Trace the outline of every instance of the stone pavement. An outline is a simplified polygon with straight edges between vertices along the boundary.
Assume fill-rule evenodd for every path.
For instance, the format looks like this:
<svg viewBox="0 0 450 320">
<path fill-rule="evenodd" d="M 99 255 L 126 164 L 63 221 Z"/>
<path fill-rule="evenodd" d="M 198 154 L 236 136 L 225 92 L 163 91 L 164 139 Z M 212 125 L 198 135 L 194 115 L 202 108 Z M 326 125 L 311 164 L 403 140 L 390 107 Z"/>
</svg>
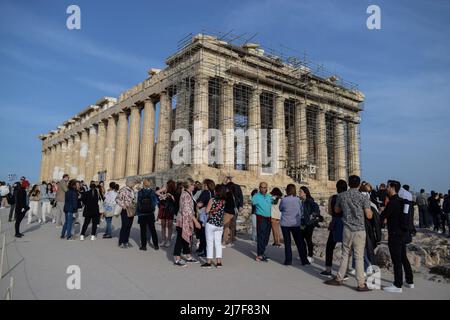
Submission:
<svg viewBox="0 0 450 320">
<path fill-rule="evenodd" d="M 235 247 L 224 249 L 224 266 L 222 270 L 212 269 L 202 270 L 199 264 L 194 264 L 182 269 L 173 265 L 172 255 L 173 247 L 154 251 L 150 245 L 145 252 L 138 250 L 139 228 L 135 218 L 130 241 L 135 247 L 129 249 L 121 249 L 117 247 L 117 235 L 119 231 L 119 219 L 114 219 L 114 239 L 101 239 L 105 226 L 99 228 L 100 239 L 94 241 L 70 241 L 58 239 L 61 229 L 51 224 L 41 226 L 36 223 L 27 226 L 26 219 L 22 222 L 23 239 L 14 238 L 13 223 L 7 223 L 8 209 L 1 209 L 0 214 L 2 222 L 2 231 L 6 232 L 7 238 L 6 250 L 8 263 L 4 268 L 4 273 L 11 269 L 0 282 L 0 297 L 3 297 L 11 275 L 15 278 L 14 299 L 222 299 L 387 299 L 450 299 L 450 285 L 431 282 L 423 278 L 415 277 L 416 289 L 404 289 L 403 294 L 389 294 L 379 290 L 367 293 L 359 293 L 354 290 L 355 279 L 350 278 L 343 287 L 330 287 L 323 284 L 324 278 L 319 275 L 324 261 L 317 261 L 312 266 L 302 267 L 296 258 L 293 266 L 283 266 L 284 249 L 269 246 L 267 254 L 273 260 L 267 263 L 258 263 L 253 260 L 256 247 L 254 243 L 239 237 Z M 66 272 L 68 265 L 78 265 L 81 269 L 81 290 L 67 290 L 66 281 L 69 276 Z M 392 274 L 382 274 L 382 285 L 387 285 L 392 279 Z"/>
</svg>

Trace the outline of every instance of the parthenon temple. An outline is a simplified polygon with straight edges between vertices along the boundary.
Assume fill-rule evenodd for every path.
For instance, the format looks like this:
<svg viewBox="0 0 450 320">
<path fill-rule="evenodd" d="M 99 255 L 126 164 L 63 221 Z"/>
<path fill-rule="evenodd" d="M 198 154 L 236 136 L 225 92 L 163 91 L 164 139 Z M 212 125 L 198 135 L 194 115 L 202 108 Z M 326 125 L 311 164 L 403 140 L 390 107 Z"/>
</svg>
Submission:
<svg viewBox="0 0 450 320">
<path fill-rule="evenodd" d="M 130 89 L 120 94 L 118 98 L 103 97 L 50 132 L 39 136 L 42 141 L 41 180 L 59 180 L 64 173 L 80 180 L 122 181 L 129 176 L 150 176 L 158 186 L 170 179 L 182 179 L 189 176 L 200 181 L 205 178 L 217 179 L 224 174 L 229 175 L 248 193 L 262 180 L 269 181 L 269 187 L 278 186 L 283 188 L 289 183 L 309 186 L 317 193 L 327 195 L 335 189 L 335 182 L 352 174 L 360 174 L 359 114 L 363 109 L 364 96 L 355 86 L 300 59 L 273 54 L 257 44 L 248 41 L 238 44 L 224 37 L 203 34 L 191 35 L 179 43 L 177 52 L 166 59 L 164 69 L 150 69 L 147 78 Z M 254 129 L 257 134 L 246 136 L 241 144 L 234 135 L 224 135 L 226 162 L 194 161 L 205 157 L 203 149 L 215 138 L 203 131 L 209 128 L 225 132 Z M 193 163 L 174 163 L 171 153 L 176 142 L 171 134 L 176 129 L 186 129 L 193 137 L 192 155 Z M 261 149 L 262 129 L 278 129 L 281 134 L 277 144 L 272 133 L 265 137 L 268 147 L 276 144 L 276 152 Z M 276 155 L 270 167 L 262 162 L 263 154 Z M 257 159 L 256 163 L 249 160 L 253 157 Z"/>
</svg>

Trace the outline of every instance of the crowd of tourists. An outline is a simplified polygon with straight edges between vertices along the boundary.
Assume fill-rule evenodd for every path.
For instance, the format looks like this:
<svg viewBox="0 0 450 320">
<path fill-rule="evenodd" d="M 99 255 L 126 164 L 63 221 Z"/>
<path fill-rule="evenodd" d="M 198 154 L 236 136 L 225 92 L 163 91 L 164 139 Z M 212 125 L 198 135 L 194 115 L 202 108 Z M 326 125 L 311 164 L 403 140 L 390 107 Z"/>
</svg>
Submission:
<svg viewBox="0 0 450 320">
<path fill-rule="evenodd" d="M 107 190 L 103 182 L 90 181 L 89 185 L 71 178 L 66 173 L 61 181 L 32 185 L 23 177 L 11 187 L 1 182 L 0 189 L 2 207 L 10 206 L 9 221 L 15 220 L 15 236 L 21 239 L 20 225 L 26 214 L 28 224 L 35 222 L 41 224 L 52 223 L 61 228 L 60 239 L 74 240 L 73 226 L 80 223 L 82 213 L 83 219 L 79 240 L 84 241 L 90 225 L 91 229 L 89 234 L 92 241 L 97 239 L 98 227 L 105 223 L 103 239 L 113 239 L 113 217 L 120 219 L 120 230 L 117 235 L 120 249 L 131 249 L 130 232 L 136 216 L 140 230 L 140 250 L 146 251 L 149 237 L 154 250 L 173 246 L 174 265 L 182 267 L 199 262 L 199 258 L 204 258 L 201 268 L 221 268 L 223 264 L 223 249 L 233 246 L 236 239 L 236 222 L 244 207 L 244 197 L 241 187 L 233 181 L 231 176 L 223 176 L 218 183 L 210 179 L 199 182 L 188 178 L 183 181 L 169 180 L 164 186 L 156 187 L 149 178 L 128 178 L 123 187 L 112 181 Z M 394 283 L 383 290 L 390 292 L 402 292 L 402 287 L 414 288 L 412 271 L 406 253 L 406 245 L 411 242 L 416 232 L 414 221 L 414 205 L 419 207 L 419 228 L 429 228 L 432 222 L 434 231 L 445 234 L 445 225 L 450 223 L 450 191 L 445 197 L 433 191 L 428 197 L 423 190 L 415 198 L 409 190 L 409 186 L 392 180 L 375 188 L 357 176 L 349 176 L 348 181 L 340 180 L 336 183 L 336 193 L 329 198 L 325 212 L 332 217 L 328 226 L 329 234 L 326 245 L 325 269 L 320 275 L 331 278 L 325 284 L 338 286 L 348 279 L 348 274 L 355 275 L 359 292 L 371 291 L 366 283 L 367 277 L 374 273 L 375 259 L 374 250 L 382 240 L 382 229 L 387 228 L 389 248 L 394 270 Z M 252 230 L 252 240 L 256 242 L 256 262 L 270 262 L 266 252 L 272 234 L 274 248 L 284 246 L 284 265 L 293 265 L 292 240 L 296 247 L 301 264 L 307 266 L 314 262 L 314 251 L 313 232 L 325 220 L 319 206 L 308 187 L 302 185 L 299 189 L 293 184 L 287 185 L 284 193 L 276 187 L 269 190 L 268 182 L 261 182 L 258 189 L 253 190 L 250 197 Z M 341 250 L 340 270 L 333 276 L 332 270 L 334 250 L 339 243 Z M 156 219 L 162 224 L 159 237 L 155 227 Z M 402 283 L 404 270 L 406 283 Z"/>
</svg>

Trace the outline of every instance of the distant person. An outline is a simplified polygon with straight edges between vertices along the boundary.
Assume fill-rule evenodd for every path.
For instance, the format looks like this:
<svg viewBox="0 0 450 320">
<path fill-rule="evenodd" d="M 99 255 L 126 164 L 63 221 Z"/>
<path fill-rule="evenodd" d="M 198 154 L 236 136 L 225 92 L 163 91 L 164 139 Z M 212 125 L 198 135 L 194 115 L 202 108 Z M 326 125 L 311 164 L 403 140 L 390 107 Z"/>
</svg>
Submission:
<svg viewBox="0 0 450 320">
<path fill-rule="evenodd" d="M 252 203 L 251 205 L 251 215 L 252 229 L 252 233 L 251 238 L 253 242 L 256 242 L 257 240 L 257 225 L 256 212 L 256 208 Z M 258 191 L 258 189 L 253 189 L 251 193 L 250 199 L 250 203 L 252 198 Z"/>
<path fill-rule="evenodd" d="M 378 203 L 377 203 L 381 210 L 383 210 L 386 204 L 387 197 L 387 193 L 386 186 L 383 182 L 379 186 L 377 193 L 377 199 Z"/>
<path fill-rule="evenodd" d="M 214 250 L 215 248 L 216 265 L 217 269 L 222 267 L 222 240 L 223 230 L 224 212 L 226 197 L 226 188 L 222 185 L 216 185 L 213 196 L 208 202 L 206 208 L 207 219 L 205 227 L 207 247 L 206 251 L 207 255 L 207 262 L 201 265 L 202 268 L 211 268 L 212 261 L 214 257 Z"/>
<path fill-rule="evenodd" d="M 116 198 L 116 202 L 122 209 L 120 216 L 121 216 L 121 226 L 119 240 L 118 244 L 120 248 L 125 249 L 132 247 L 129 240 L 131 229 L 134 219 L 136 207 L 136 202 L 135 193 L 133 189 L 138 183 L 137 179 L 132 177 L 126 179 L 126 186 L 120 189 Z"/>
<path fill-rule="evenodd" d="M 448 190 L 448 192 L 446 196 L 444 198 L 442 210 L 447 217 L 448 231 L 449 235 L 447 236 L 450 237 L 450 190 Z"/>
<path fill-rule="evenodd" d="M 381 215 L 381 219 L 387 220 L 388 234 L 388 244 L 394 270 L 394 282 L 392 286 L 382 288 L 385 291 L 395 293 L 401 293 L 403 284 L 403 267 L 405 271 L 406 281 L 406 287 L 410 288 L 414 288 L 413 277 L 412 271 L 406 252 L 407 235 L 409 231 L 409 221 L 408 216 L 405 216 L 405 206 L 404 208 L 405 200 L 399 197 L 398 193 L 400 189 L 400 183 L 397 181 L 391 181 L 388 185 L 389 202 Z"/>
<path fill-rule="evenodd" d="M 16 216 L 15 227 L 15 237 L 20 238 L 24 236 L 24 234 L 20 232 L 20 225 L 26 213 L 29 209 L 29 207 L 27 203 L 27 197 L 26 190 L 23 184 L 19 184 L 16 195 L 15 212 Z"/>
<path fill-rule="evenodd" d="M 208 219 L 208 215 L 206 211 L 209 201 L 214 197 L 215 191 L 216 186 L 213 180 L 209 179 L 205 179 L 203 182 L 203 189 L 200 193 L 199 197 L 196 199 L 199 216 L 199 221 L 201 225 L 201 229 L 196 229 L 196 235 L 200 242 L 199 247 L 197 250 L 199 257 L 207 257 L 206 249 L 207 251 L 206 228 L 206 224 Z M 223 235 L 223 228 L 222 233 Z"/>
<path fill-rule="evenodd" d="M 174 256 L 174 263 L 176 266 L 185 267 L 187 263 L 198 263 L 198 260 L 192 257 L 191 250 L 192 236 L 194 232 L 194 228 L 201 228 L 200 224 L 196 218 L 195 213 L 195 204 L 192 193 L 195 187 L 193 179 L 188 178 L 183 184 L 183 190 L 180 199 L 180 207 L 176 222 L 176 226 L 177 236 L 173 254 Z M 181 259 L 182 252 L 185 258 Z"/>
<path fill-rule="evenodd" d="M 39 212 L 40 194 L 39 186 L 37 185 L 33 185 L 33 186 L 29 193 L 28 192 L 29 204 L 30 209 L 28 213 L 28 224 L 31 224 L 33 215 L 34 216 L 38 216 Z M 39 217 L 39 223 L 41 223 L 41 219 Z"/>
<path fill-rule="evenodd" d="M 280 203 L 280 199 L 282 198 L 282 193 L 280 189 L 278 188 L 273 188 L 271 192 L 273 199 L 271 211 L 271 218 L 272 232 L 274 241 L 272 245 L 274 246 L 281 247 L 281 234 L 280 223 L 281 215 L 279 207 Z"/>
<path fill-rule="evenodd" d="M 364 274 L 364 254 L 366 237 L 365 224 L 365 215 L 368 219 L 372 219 L 372 211 L 370 207 L 370 202 L 368 198 L 358 191 L 361 183 L 360 177 L 356 175 L 349 176 L 349 185 L 350 189 L 338 195 L 335 208 L 336 213 L 343 212 L 343 224 L 344 222 L 342 258 L 339 270 L 335 278 L 325 282 L 326 284 L 338 286 L 342 285 L 348 266 L 349 257 L 352 249 L 355 257 L 355 266 L 357 283 L 358 283 L 357 291 L 362 292 L 370 291 L 365 281 Z"/>
<path fill-rule="evenodd" d="M 305 186 L 301 186 L 299 192 L 299 196 L 302 203 L 303 213 L 301 223 L 301 233 L 303 241 L 306 241 L 309 262 L 313 264 L 313 248 L 314 250 L 313 235 L 314 229 L 323 218 L 321 216 L 319 207 L 312 196 L 309 189 Z"/>
<path fill-rule="evenodd" d="M 419 194 L 416 199 L 416 201 L 419 211 L 419 227 L 422 228 L 429 228 L 430 224 L 428 217 L 429 217 L 428 208 L 428 203 L 427 199 L 428 197 L 426 194 L 424 189 L 421 189 Z"/>
<path fill-rule="evenodd" d="M 325 264 L 326 270 L 320 274 L 327 277 L 332 277 L 332 266 L 333 260 L 334 250 L 337 244 L 342 242 L 343 236 L 343 230 L 344 226 L 342 220 L 342 211 L 337 214 L 335 210 L 338 194 L 347 191 L 348 187 L 346 180 L 339 180 L 336 184 L 336 189 L 337 193 L 330 197 L 328 204 L 328 212 L 332 218 L 328 228 L 329 232 L 328 239 L 326 245 L 326 251 Z"/>
<path fill-rule="evenodd" d="M 15 182 L 13 186 L 10 194 L 8 194 L 10 207 L 10 211 L 8 220 L 10 223 L 13 219 L 16 220 L 15 208 L 17 201 L 17 194 L 21 186 L 19 182 Z"/>
<path fill-rule="evenodd" d="M 443 235 L 444 234 L 446 233 L 447 215 L 444 211 L 443 209 L 444 201 L 444 195 L 441 193 L 439 193 L 439 198 L 440 216 L 440 221 Z M 450 228 L 449 231 L 450 233 Z"/>
<path fill-rule="evenodd" d="M 4 209 L 4 208 L 8 207 L 7 196 L 10 192 L 9 188 L 6 184 L 5 182 L 0 182 L 0 191 L 1 201 L 1 205 L 0 209 Z"/>
<path fill-rule="evenodd" d="M 223 245 L 228 247 L 233 246 L 235 240 L 236 234 L 236 224 L 239 212 L 241 212 L 243 207 L 243 195 L 241 187 L 237 184 L 232 181 L 233 177 L 229 175 L 223 177 L 223 184 L 228 188 L 225 209 Z"/>
<path fill-rule="evenodd" d="M 45 187 L 41 194 L 41 201 L 42 205 L 41 208 L 42 220 L 42 224 L 45 224 L 48 215 L 51 215 L 52 205 L 52 203 L 55 199 L 56 194 L 53 191 L 53 187 L 51 183 L 47 183 Z"/>
<path fill-rule="evenodd" d="M 57 185 L 56 200 L 57 206 L 56 219 L 56 223 L 57 227 L 58 227 L 62 226 L 63 222 L 62 223 L 62 218 L 65 214 L 64 210 L 65 200 L 65 194 L 68 190 L 68 186 L 69 176 L 68 174 L 64 174 L 62 179 Z M 75 213 L 77 212 L 72 212 Z"/>
<path fill-rule="evenodd" d="M 103 199 L 94 181 L 91 181 L 90 186 L 90 190 L 83 193 L 81 199 L 84 205 L 83 215 L 84 221 L 81 232 L 80 236 L 80 240 L 83 241 L 85 237 L 88 226 L 92 223 L 91 240 L 96 240 L 97 228 L 99 223 L 100 217 L 99 201 Z"/>
<path fill-rule="evenodd" d="M 73 218 L 73 214 L 77 211 L 79 207 L 78 196 L 76 188 L 77 182 L 74 178 L 68 182 L 67 187 L 67 192 L 64 193 L 65 203 L 64 201 L 63 211 L 65 215 L 65 220 L 64 224 L 62 228 L 61 237 L 59 238 L 63 239 L 67 236 L 67 240 L 73 240 L 72 232 Z"/>
<path fill-rule="evenodd" d="M 140 227 L 141 245 L 139 249 L 145 251 L 147 250 L 147 227 L 150 231 L 153 244 L 154 250 L 159 250 L 158 238 L 155 226 L 155 208 L 158 203 L 158 199 L 156 194 L 151 188 L 151 181 L 147 178 L 143 178 L 143 185 L 142 189 L 138 192 L 137 196 L 137 200 L 136 215 L 138 218 L 138 223 Z"/>
<path fill-rule="evenodd" d="M 172 238 L 173 226 L 173 222 L 174 218 L 178 212 L 179 208 L 179 195 L 178 195 L 176 182 L 173 180 L 169 180 L 164 187 L 161 188 L 156 191 L 156 194 L 159 198 L 158 218 L 161 223 L 161 241 L 160 246 L 165 247 L 170 247 Z"/>
<path fill-rule="evenodd" d="M 428 199 L 428 205 L 430 213 L 433 219 L 433 230 L 436 232 L 441 233 L 440 229 L 441 221 L 440 223 L 441 213 L 441 209 L 439 203 L 439 194 L 433 191 L 431 191 L 431 195 Z"/>
<path fill-rule="evenodd" d="M 117 193 L 119 189 L 119 186 L 114 182 L 110 182 L 108 191 L 105 194 L 105 198 L 104 202 L 105 214 L 106 228 L 105 232 L 103 236 L 104 239 L 108 239 L 112 238 L 112 220 L 114 216 L 114 213 L 116 205 L 116 201 Z"/>
<path fill-rule="evenodd" d="M 272 197 L 268 192 L 268 184 L 265 182 L 261 182 L 259 185 L 259 192 L 255 194 L 252 198 L 252 204 L 256 207 L 257 229 L 257 255 L 255 260 L 259 262 L 268 262 L 270 259 L 265 255 L 265 251 L 270 238 L 271 226 L 271 219 Z"/>
<path fill-rule="evenodd" d="M 286 197 L 282 198 L 279 204 L 280 216 L 280 223 L 284 242 L 285 256 L 284 265 L 292 265 L 291 234 L 297 249 L 303 266 L 311 264 L 307 258 L 307 250 L 305 242 L 301 237 L 301 229 L 302 207 L 300 199 L 297 196 L 296 188 L 294 184 L 289 184 L 286 188 Z"/>
</svg>

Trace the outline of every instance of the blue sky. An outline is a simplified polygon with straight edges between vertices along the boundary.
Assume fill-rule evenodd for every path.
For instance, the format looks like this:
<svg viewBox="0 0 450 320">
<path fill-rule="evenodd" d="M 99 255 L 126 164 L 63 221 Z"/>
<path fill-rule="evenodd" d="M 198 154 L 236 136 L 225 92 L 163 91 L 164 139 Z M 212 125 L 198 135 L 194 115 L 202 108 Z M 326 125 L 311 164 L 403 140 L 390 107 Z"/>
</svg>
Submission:
<svg viewBox="0 0 450 320">
<path fill-rule="evenodd" d="M 345 79 L 357 83 L 366 96 L 365 110 L 362 114 L 361 137 L 361 154 L 363 178 L 376 184 L 393 177 L 414 187 L 445 191 L 450 188 L 450 108 L 450 1 L 434 1 L 311 1 L 288 0 L 272 1 L 68 1 L 0 1 L 0 127 L 2 131 L 0 165 L 0 180 L 5 180 L 8 173 L 27 176 L 32 180 L 38 179 L 40 159 L 40 141 L 37 136 L 48 131 L 103 96 L 118 96 L 120 92 L 143 80 L 149 67 L 164 67 L 164 59 L 176 51 L 177 41 L 190 32 L 197 33 L 204 28 L 239 33 L 258 34 L 254 40 L 274 49 L 283 45 L 298 51 Z M 72 3 L 81 7 L 81 30 L 67 30 L 66 25 L 66 9 Z M 366 26 L 367 8 L 371 3 L 381 7 L 381 30 L 368 30 Z"/>
</svg>

